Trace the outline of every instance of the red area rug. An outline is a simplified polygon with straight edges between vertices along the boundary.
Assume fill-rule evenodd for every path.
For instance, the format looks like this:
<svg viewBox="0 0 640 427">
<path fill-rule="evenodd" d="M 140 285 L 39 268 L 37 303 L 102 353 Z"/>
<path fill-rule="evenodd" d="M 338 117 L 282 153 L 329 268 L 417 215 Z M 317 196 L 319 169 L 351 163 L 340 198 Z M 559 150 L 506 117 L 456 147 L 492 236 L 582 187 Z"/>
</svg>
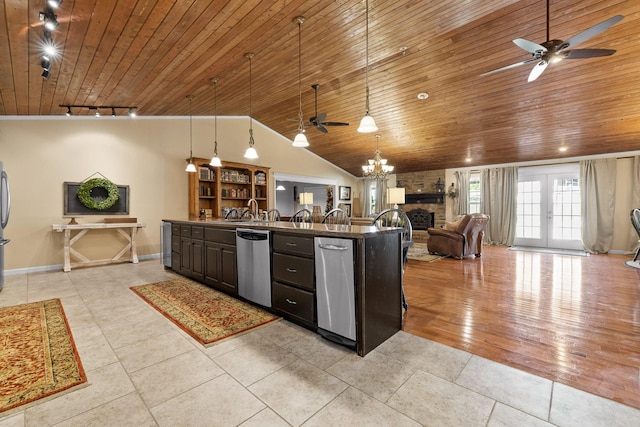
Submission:
<svg viewBox="0 0 640 427">
<path fill-rule="evenodd" d="M 131 289 L 153 307 L 203 345 L 211 344 L 221 340 L 247 331 L 278 319 L 278 317 L 261 309 L 217 291 L 199 283 L 183 278 L 177 278 L 172 280 L 133 287 Z"/>
<path fill-rule="evenodd" d="M 59 298 L 43 301 L 7 307 L 0 307 L 0 414 L 4 412 L 72 388 L 81 384 L 86 383 L 87 379 L 77 352 L 65 314 Z"/>
</svg>

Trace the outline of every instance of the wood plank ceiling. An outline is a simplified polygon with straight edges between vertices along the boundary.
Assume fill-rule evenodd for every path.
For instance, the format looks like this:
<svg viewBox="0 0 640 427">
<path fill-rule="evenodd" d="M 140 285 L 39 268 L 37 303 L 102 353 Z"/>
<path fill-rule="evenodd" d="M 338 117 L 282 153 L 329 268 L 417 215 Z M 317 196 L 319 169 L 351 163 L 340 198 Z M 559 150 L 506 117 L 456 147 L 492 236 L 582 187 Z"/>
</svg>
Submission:
<svg viewBox="0 0 640 427">
<path fill-rule="evenodd" d="M 193 115 L 214 115 L 212 78 L 218 78 L 218 115 L 249 115 L 249 63 L 244 53 L 253 52 L 252 117 L 292 140 L 295 134 L 298 109 L 298 25 L 292 21 L 300 14 L 307 19 L 301 28 L 303 109 L 305 121 L 315 114 L 312 84 L 319 84 L 318 111 L 327 113 L 327 120 L 350 122 L 349 127 L 329 127 L 327 135 L 308 127 L 309 150 L 359 177 L 362 164 L 374 154 L 376 136 L 355 131 L 365 111 L 365 0 L 65 0 L 55 12 L 60 25 L 51 35 L 62 53 L 54 59 L 49 80 L 42 79 L 40 59 L 43 28 L 38 13 L 45 10 L 45 0 L 4 0 L 0 6 L 0 114 L 6 115 L 62 115 L 67 111 L 58 104 L 137 105 L 139 116 L 188 116 L 188 95 L 193 95 Z M 539 43 L 546 41 L 546 0 L 427 1 L 369 0 L 369 78 L 371 113 L 379 127 L 381 153 L 400 172 L 506 163 L 640 150 L 640 2 L 633 0 L 551 0 L 550 5 L 550 38 L 566 39 L 617 14 L 626 18 L 579 47 L 617 49 L 611 57 L 564 61 L 550 66 L 536 82 L 526 83 L 532 64 L 482 77 L 484 72 L 530 58 L 529 54 L 511 42 L 518 36 Z M 421 91 L 430 94 L 425 101 L 416 97 Z M 74 114 L 89 114 L 78 109 Z"/>
</svg>

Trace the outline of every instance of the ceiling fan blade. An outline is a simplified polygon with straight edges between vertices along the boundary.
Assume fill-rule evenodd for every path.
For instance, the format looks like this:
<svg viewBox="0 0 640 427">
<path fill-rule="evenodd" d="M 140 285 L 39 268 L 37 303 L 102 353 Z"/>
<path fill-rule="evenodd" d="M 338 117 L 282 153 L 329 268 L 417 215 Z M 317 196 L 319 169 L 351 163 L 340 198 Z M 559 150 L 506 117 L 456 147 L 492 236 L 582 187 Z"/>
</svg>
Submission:
<svg viewBox="0 0 640 427">
<path fill-rule="evenodd" d="M 533 54 L 540 51 L 544 52 L 548 49 L 541 45 L 522 38 L 518 38 L 513 40 L 516 45 L 522 49 Z"/>
<path fill-rule="evenodd" d="M 325 134 L 329 132 L 328 131 L 322 124 L 323 123 L 319 123 L 314 127 L 320 131 Z"/>
<path fill-rule="evenodd" d="M 318 124 L 322 123 L 326 118 L 326 113 L 322 113 L 318 115 L 314 118 L 314 122 L 315 121 L 317 125 Z"/>
<path fill-rule="evenodd" d="M 535 80 L 541 75 L 548 65 L 548 61 L 544 60 L 543 60 L 539 62 L 538 62 L 532 70 L 528 78 L 528 82 L 531 82 Z"/>
<path fill-rule="evenodd" d="M 348 126 L 349 124 L 350 123 L 342 122 L 322 122 L 321 124 L 324 126 Z"/>
<path fill-rule="evenodd" d="M 535 58 L 532 58 L 513 64 L 503 67 L 486 72 L 480 75 L 482 76 L 489 75 L 498 72 L 517 67 L 531 62 L 537 61 L 539 60 Z"/>
<path fill-rule="evenodd" d="M 564 59 L 579 59 L 596 57 L 609 56 L 615 53 L 617 50 L 607 49 L 576 49 L 574 50 L 569 50 L 562 52 L 565 54 Z"/>
<path fill-rule="evenodd" d="M 578 34 L 565 41 L 566 49 L 570 47 L 574 47 L 580 44 L 604 31 L 623 19 L 625 17 L 621 15 L 617 15 L 613 17 L 585 30 Z"/>
</svg>

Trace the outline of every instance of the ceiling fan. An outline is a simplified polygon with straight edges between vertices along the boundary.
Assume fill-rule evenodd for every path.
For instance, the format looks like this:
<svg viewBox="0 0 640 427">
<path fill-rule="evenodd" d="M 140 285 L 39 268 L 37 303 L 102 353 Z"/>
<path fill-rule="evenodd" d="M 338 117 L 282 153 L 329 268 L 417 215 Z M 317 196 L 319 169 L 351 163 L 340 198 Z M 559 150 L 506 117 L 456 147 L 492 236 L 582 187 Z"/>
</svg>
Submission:
<svg viewBox="0 0 640 427">
<path fill-rule="evenodd" d="M 318 114 L 317 102 L 318 98 L 318 92 L 319 84 L 314 84 L 310 86 L 314 89 L 315 95 L 315 115 L 309 119 L 309 125 L 313 126 L 317 129 L 323 133 L 329 133 L 325 126 L 348 126 L 350 123 L 342 122 L 329 122 L 325 121 L 327 114 L 325 113 Z"/>
<path fill-rule="evenodd" d="M 565 59 L 581 59 L 613 55 L 617 50 L 605 49 L 571 49 L 576 46 L 601 33 L 623 19 L 623 15 L 617 15 L 610 18 L 573 36 L 565 41 L 557 39 L 551 40 L 549 34 L 549 0 L 547 0 L 547 10 L 546 29 L 547 41 L 540 44 L 521 38 L 514 39 L 513 41 L 518 47 L 532 54 L 532 58 L 481 74 L 483 76 L 509 69 L 533 62 L 537 62 L 531 71 L 528 78 L 528 82 L 532 82 L 538 78 L 550 63 L 555 63 Z"/>
</svg>

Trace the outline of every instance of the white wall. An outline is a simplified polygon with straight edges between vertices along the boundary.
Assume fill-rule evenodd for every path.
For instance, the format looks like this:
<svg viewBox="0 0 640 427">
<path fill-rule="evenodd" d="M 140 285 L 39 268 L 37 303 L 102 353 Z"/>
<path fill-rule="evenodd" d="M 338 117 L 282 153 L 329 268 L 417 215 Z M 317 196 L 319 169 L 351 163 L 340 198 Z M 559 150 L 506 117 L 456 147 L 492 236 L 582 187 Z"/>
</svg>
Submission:
<svg viewBox="0 0 640 427">
<path fill-rule="evenodd" d="M 61 265 L 63 258 L 63 234 L 52 231 L 51 224 L 67 223 L 69 218 L 63 218 L 63 182 L 81 182 L 98 172 L 117 184 L 130 186 L 130 216 L 148 225 L 138 233 L 138 252 L 141 256 L 158 254 L 160 249 L 160 221 L 166 218 L 186 218 L 188 214 L 186 159 L 189 155 L 189 118 L 185 118 L 71 117 L 29 117 L 0 117 L 0 159 L 9 175 L 12 194 L 12 212 L 4 235 L 12 241 L 5 249 L 5 267 L 8 271 Z M 268 166 L 274 172 L 320 177 L 332 177 L 340 185 L 356 185 L 354 177 L 306 150 L 291 147 L 290 141 L 253 120 L 255 146 L 260 158 L 250 162 L 242 157 L 249 141 L 249 118 L 218 117 L 218 154 L 223 160 Z M 114 232 L 89 232 L 78 244 L 87 256 L 101 258 L 113 257 L 121 246 Z M 214 119 L 193 117 L 193 157 L 211 157 L 213 150 Z M 81 217 L 78 222 L 101 222 L 106 215 Z"/>
</svg>

